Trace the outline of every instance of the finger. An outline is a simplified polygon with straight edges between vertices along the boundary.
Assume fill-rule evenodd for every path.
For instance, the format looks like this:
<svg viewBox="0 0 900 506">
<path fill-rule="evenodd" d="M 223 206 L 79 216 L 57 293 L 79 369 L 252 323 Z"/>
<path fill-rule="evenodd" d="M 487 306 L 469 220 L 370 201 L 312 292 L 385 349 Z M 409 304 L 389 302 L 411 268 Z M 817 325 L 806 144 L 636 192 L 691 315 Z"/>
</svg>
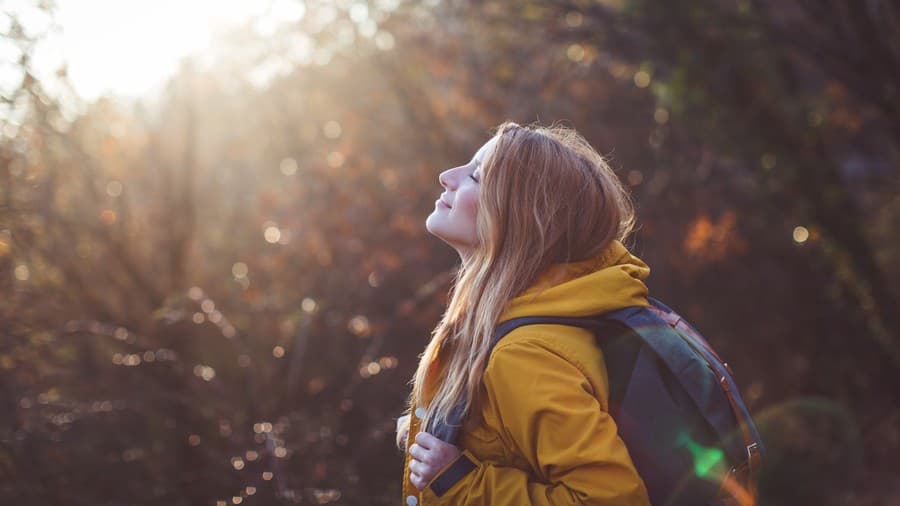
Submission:
<svg viewBox="0 0 900 506">
<path fill-rule="evenodd" d="M 427 456 L 426 450 L 414 442 L 410 447 L 409 450 L 410 455 L 415 459 L 419 461 L 425 461 Z"/>
<path fill-rule="evenodd" d="M 439 447 L 444 442 L 436 437 L 424 431 L 419 431 L 415 437 L 415 441 L 424 448 L 428 450 L 434 449 Z"/>
<path fill-rule="evenodd" d="M 424 487 L 423 482 L 424 482 L 423 478 L 419 475 L 411 472 L 410 476 L 410 480 L 413 484 L 418 490 L 422 490 Z"/>
<path fill-rule="evenodd" d="M 416 476 L 423 480 L 425 480 L 434 474 L 433 468 L 428 464 L 417 460 L 413 460 L 410 465 L 410 472 L 416 474 Z"/>
</svg>

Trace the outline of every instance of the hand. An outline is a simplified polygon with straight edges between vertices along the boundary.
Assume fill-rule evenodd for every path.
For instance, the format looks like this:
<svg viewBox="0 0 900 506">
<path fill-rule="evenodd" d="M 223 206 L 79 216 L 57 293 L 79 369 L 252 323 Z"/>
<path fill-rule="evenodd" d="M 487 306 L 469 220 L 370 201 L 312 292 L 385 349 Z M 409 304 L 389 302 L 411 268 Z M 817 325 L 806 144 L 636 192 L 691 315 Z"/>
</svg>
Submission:
<svg viewBox="0 0 900 506">
<path fill-rule="evenodd" d="M 418 432 L 415 437 L 415 443 L 410 447 L 409 452 L 413 459 L 410 463 L 410 480 L 417 489 L 423 490 L 439 471 L 452 462 L 462 453 L 456 446 L 449 444 L 426 432 Z"/>
<path fill-rule="evenodd" d="M 403 446 L 405 447 L 408 433 L 409 429 L 409 423 L 410 415 L 408 414 L 402 416 L 398 418 L 396 426 L 395 432 L 399 432 L 402 426 L 404 428 L 400 438 L 403 442 Z"/>
</svg>

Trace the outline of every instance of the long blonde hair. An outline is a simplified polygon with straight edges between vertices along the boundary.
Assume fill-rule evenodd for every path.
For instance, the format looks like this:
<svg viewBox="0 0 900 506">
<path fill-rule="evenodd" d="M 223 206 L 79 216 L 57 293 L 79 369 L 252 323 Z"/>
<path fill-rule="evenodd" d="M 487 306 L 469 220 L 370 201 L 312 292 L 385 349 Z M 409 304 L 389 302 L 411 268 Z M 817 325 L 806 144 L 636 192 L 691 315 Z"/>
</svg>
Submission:
<svg viewBox="0 0 900 506">
<path fill-rule="evenodd" d="M 480 422 L 479 402 L 482 398 L 482 377 L 488 358 L 490 342 L 494 328 L 510 300 L 528 288 L 543 271 L 555 264 L 585 260 L 598 254 L 614 240 L 624 240 L 632 231 L 635 219 L 633 206 L 629 193 L 602 156 L 574 129 L 558 125 L 546 127 L 505 122 L 494 129 L 498 138 L 493 153 L 484 161 L 476 228 L 480 242 L 463 261 L 455 273 L 448 306 L 420 359 L 406 408 L 407 415 L 413 403 L 427 401 L 421 397 L 430 366 L 435 359 L 440 358 L 439 376 L 428 380 L 430 385 L 437 385 L 420 427 L 427 428 L 436 420 L 446 421 L 453 407 L 465 396 L 466 424 L 471 428 Z M 396 446 L 403 449 L 401 435 L 409 426 L 398 429 Z"/>
</svg>

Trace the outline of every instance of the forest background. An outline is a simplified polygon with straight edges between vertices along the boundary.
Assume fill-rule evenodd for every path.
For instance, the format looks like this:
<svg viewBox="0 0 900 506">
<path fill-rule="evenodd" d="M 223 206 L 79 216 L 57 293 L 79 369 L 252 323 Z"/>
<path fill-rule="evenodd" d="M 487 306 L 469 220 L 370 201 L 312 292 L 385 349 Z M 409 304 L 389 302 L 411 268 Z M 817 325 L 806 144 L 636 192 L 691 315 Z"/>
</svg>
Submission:
<svg viewBox="0 0 900 506">
<path fill-rule="evenodd" d="M 36 71 L 35 51 L 57 28 L 53 1 L 5 1 L 0 23 L 0 405 L 0 503 L 24 505 L 397 504 L 404 456 L 393 445 L 395 420 L 402 410 L 417 359 L 441 314 L 457 258 L 454 251 L 424 231 L 443 170 L 466 162 L 502 120 L 569 124 L 606 156 L 637 200 L 639 223 L 632 249 L 651 266 L 650 291 L 697 325 L 730 364 L 769 448 L 761 505 L 879 505 L 900 502 L 900 310 L 900 5 L 886 0 L 631 0 L 465 1 L 344 0 L 295 2 L 296 16 L 263 29 L 252 16 L 216 39 L 214 56 L 183 59 L 166 85 L 149 97 L 83 99 L 70 85 L 66 66 L 50 74 Z M 159 26 L 150 45 L 167 40 L 166 26 Z M 118 40 L 98 30 L 103 44 L 114 47 Z"/>
</svg>

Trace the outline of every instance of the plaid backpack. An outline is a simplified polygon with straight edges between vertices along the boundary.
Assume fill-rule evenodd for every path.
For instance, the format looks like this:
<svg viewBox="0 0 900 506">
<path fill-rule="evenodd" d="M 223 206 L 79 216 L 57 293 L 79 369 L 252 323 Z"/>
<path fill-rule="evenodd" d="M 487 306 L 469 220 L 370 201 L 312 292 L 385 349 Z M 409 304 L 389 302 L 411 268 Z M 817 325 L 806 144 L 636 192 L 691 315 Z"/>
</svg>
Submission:
<svg viewBox="0 0 900 506">
<path fill-rule="evenodd" d="M 609 411 L 654 505 L 676 505 L 743 506 L 756 504 L 757 477 L 765 452 L 758 432 L 740 396 L 729 367 L 694 328 L 668 307 L 651 297 L 649 307 L 630 307 L 592 317 L 522 317 L 503 322 L 495 330 L 491 350 L 501 338 L 519 326 L 533 324 L 560 324 L 582 327 L 593 331 L 604 354 L 609 380 Z M 448 422 L 431 428 L 432 434 L 454 445 L 462 419 L 459 405 Z"/>
</svg>

